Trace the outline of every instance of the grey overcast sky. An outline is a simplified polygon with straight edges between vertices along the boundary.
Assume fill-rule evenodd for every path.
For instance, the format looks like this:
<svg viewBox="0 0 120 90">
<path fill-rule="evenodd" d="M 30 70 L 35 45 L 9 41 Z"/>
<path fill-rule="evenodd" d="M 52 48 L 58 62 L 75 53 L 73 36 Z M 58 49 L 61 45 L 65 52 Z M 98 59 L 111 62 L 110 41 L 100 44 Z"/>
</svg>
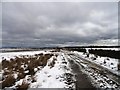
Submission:
<svg viewBox="0 0 120 90">
<path fill-rule="evenodd" d="M 77 45 L 115 45 L 117 44 L 118 32 L 118 3 L 116 2 L 76 2 L 78 3 L 72 2 L 25 2 L 6 2 L 2 3 L 2 43 L 3 47 L 43 47 L 56 46 Z"/>
</svg>

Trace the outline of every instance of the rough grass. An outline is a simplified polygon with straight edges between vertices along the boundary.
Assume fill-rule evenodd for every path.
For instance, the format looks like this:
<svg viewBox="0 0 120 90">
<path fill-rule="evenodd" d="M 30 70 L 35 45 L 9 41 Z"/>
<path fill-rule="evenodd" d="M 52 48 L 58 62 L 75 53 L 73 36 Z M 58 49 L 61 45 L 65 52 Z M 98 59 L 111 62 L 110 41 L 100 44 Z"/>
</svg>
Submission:
<svg viewBox="0 0 120 90">
<path fill-rule="evenodd" d="M 54 57 L 52 61 L 53 62 L 51 62 L 47 65 L 51 67 L 50 68 L 54 67 L 55 63 L 56 60 L 58 60 Z"/>
<path fill-rule="evenodd" d="M 5 79 L 4 81 L 3 79 L 2 85 L 2 89 L 6 87 L 10 87 L 10 86 L 14 85 L 15 81 L 16 81 L 13 75 L 9 74 L 11 75 L 8 75 Z"/>
<path fill-rule="evenodd" d="M 29 84 L 28 83 L 23 81 L 22 84 L 17 86 L 17 90 L 27 90 L 29 86 Z"/>
<path fill-rule="evenodd" d="M 14 59 L 10 59 L 9 61 L 5 59 L 3 60 L 2 61 L 2 70 L 4 71 L 2 79 L 2 88 L 4 89 L 5 87 L 9 87 L 14 85 L 16 81 L 20 81 L 18 80 L 23 79 L 27 76 L 25 75 L 29 75 L 31 76 L 31 80 L 33 80 L 30 82 L 34 82 L 36 81 L 34 77 L 34 76 L 37 71 L 34 70 L 34 69 L 39 67 L 40 65 L 42 68 L 47 65 L 48 60 L 54 55 L 52 54 L 45 54 L 39 53 L 41 54 L 36 54 L 32 56 L 27 56 L 29 55 L 18 57 L 17 57 Z M 29 84 L 25 82 L 23 82 L 22 85 L 18 85 L 17 88 L 17 90 L 21 90 L 22 87 L 22 90 L 26 90 L 29 86 Z M 50 66 L 51 67 L 53 67 L 55 63 L 55 59 L 54 59 Z M 17 74 L 17 78 L 14 77 L 14 74 Z M 25 74 L 25 71 L 29 71 L 27 72 Z"/>
</svg>

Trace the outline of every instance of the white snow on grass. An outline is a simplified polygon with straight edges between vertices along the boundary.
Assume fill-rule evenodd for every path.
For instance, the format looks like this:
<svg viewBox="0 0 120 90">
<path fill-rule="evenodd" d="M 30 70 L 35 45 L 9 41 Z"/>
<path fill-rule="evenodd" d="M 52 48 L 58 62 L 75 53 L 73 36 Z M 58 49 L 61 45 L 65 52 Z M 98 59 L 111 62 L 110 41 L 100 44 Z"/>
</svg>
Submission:
<svg viewBox="0 0 120 90">
<path fill-rule="evenodd" d="M 39 51 L 28 51 L 14 52 L 10 52 L 0 53 L 0 61 L 1 63 L 2 59 L 10 60 L 12 57 L 13 59 L 17 56 L 18 57 L 25 55 L 31 55 L 43 53 L 43 54 L 50 53 L 49 49 L 48 51 L 43 51 L 45 50 L 41 51 L 43 50 Z"/>
<path fill-rule="evenodd" d="M 74 51 L 74 53 L 78 54 L 82 57 L 87 59 L 88 60 L 101 66 L 108 69 L 110 71 L 118 75 L 120 75 L 120 72 L 118 70 L 118 63 L 119 63 L 118 59 L 111 58 L 107 57 L 103 57 L 99 56 L 97 57 L 93 54 L 89 54 L 89 56 L 88 58 L 86 54 L 83 54 L 83 52 L 80 52 Z M 95 59 L 94 60 L 94 58 L 95 58 Z"/>
<path fill-rule="evenodd" d="M 64 80 L 64 76 L 62 76 L 66 73 L 70 73 L 71 72 L 67 69 L 63 67 L 67 66 L 65 67 L 69 68 L 67 64 L 63 64 L 62 61 L 63 63 L 63 56 L 62 55 L 64 54 L 60 53 L 58 56 L 56 62 L 55 60 L 55 64 L 54 67 L 51 68 L 48 66 L 49 64 L 53 59 L 54 57 L 55 59 L 55 56 L 51 57 L 48 63 L 42 70 L 38 71 L 35 75 L 37 81 L 31 84 L 30 87 L 31 88 L 68 88 L 67 85 L 68 84 L 65 84 Z"/>
<path fill-rule="evenodd" d="M 116 88 L 119 88 L 118 84 L 113 81 L 105 75 L 103 74 L 98 73 L 97 70 L 95 70 L 89 67 L 90 66 L 86 64 L 81 62 L 80 60 L 76 60 L 76 62 L 80 62 L 80 64 L 85 68 L 81 70 L 88 75 L 91 79 L 90 79 L 93 85 L 97 88 L 105 89 L 110 88 L 115 88 L 115 89 L 117 90 L 119 89 L 116 89 Z M 93 54 L 90 54 L 88 58 L 86 54 L 83 54 L 83 52 L 80 52 L 74 51 L 74 55 L 80 57 L 84 58 L 85 59 L 90 61 L 99 65 L 104 65 L 102 66 L 110 70 L 112 69 L 114 73 L 116 71 L 117 73 L 117 66 L 114 65 L 115 63 L 117 65 L 116 59 L 113 59 L 109 58 L 108 60 L 108 57 L 100 57 L 98 56 L 95 61 L 94 58 L 97 57 Z M 113 66 L 114 67 L 116 68 L 109 68 L 111 67 L 113 67 L 108 65 L 111 65 L 112 62 L 113 64 L 112 63 Z M 104 64 L 104 58 L 106 60 L 106 64 Z M 113 61 L 114 60 L 116 61 Z"/>
<path fill-rule="evenodd" d="M 34 68 L 35 73 L 36 71 L 35 75 L 31 76 L 32 75 L 26 75 L 24 78 L 17 81 L 16 81 L 14 85 L 8 88 L 14 88 L 15 90 L 18 85 L 22 85 L 23 82 L 27 83 L 28 85 L 29 83 L 29 88 L 27 89 L 32 88 L 68 88 L 70 87 L 75 88 L 75 84 L 73 83 L 72 83 L 68 85 L 66 82 L 67 82 L 65 74 L 68 73 L 72 74 L 70 69 L 69 64 L 66 57 L 65 57 L 64 53 L 60 52 L 50 52 L 49 50 L 47 51 L 30 51 L 14 52 L 10 52 L 2 53 L 1 52 L 0 57 L 2 57 L 7 60 L 10 60 L 12 58 L 14 59 L 17 55 L 17 57 L 26 56 L 26 55 L 34 57 L 36 55 L 34 54 L 39 54 L 43 53 L 43 55 L 46 54 L 53 54 L 53 56 L 47 61 L 47 65 L 43 67 L 41 66 L 39 66 L 36 68 Z M 18 73 L 17 72 L 13 74 L 15 79 L 18 77 Z M 25 66 L 27 67 L 26 64 L 25 65 L 21 65 L 21 68 L 26 69 Z M 54 59 L 55 61 L 53 62 L 55 62 L 53 66 L 50 66 L 53 61 Z M 32 77 L 33 77 L 35 81 L 33 83 L 32 81 Z M 24 72 L 24 73 L 28 73 L 29 71 L 27 70 L 25 71 Z M 39 69 L 38 69 L 39 67 L 41 68 Z M 1 58 L 1 60 L 0 63 L 2 60 Z"/>
<path fill-rule="evenodd" d="M 119 69 L 117 67 L 118 63 L 118 59 L 111 58 L 105 57 L 98 57 L 98 59 L 97 57 L 95 61 L 94 59 L 94 62 L 103 66 L 111 70 L 116 71 Z"/>
<path fill-rule="evenodd" d="M 96 50 L 94 49 L 101 50 L 99 49 L 106 50 L 112 50 L 119 51 L 120 49 L 120 48 L 84 48 L 87 50 L 91 49 Z"/>
<path fill-rule="evenodd" d="M 96 87 L 98 88 L 98 87 L 102 89 L 114 88 L 114 89 L 119 90 L 115 88 L 119 88 L 117 87 L 119 86 L 107 77 L 104 75 L 100 75 L 102 74 L 97 73 L 93 70 L 89 69 L 91 68 L 85 67 L 88 69 L 84 70 L 85 73 L 89 75 L 89 77 L 91 77 L 92 84 Z"/>
</svg>

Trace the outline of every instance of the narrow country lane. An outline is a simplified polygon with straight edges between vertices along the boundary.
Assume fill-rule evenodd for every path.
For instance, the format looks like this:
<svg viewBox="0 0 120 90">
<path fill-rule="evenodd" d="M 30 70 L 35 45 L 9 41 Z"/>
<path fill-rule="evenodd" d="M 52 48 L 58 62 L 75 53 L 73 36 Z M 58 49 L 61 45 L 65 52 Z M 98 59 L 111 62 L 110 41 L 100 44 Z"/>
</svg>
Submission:
<svg viewBox="0 0 120 90">
<path fill-rule="evenodd" d="M 76 83 L 75 81 L 76 90 L 79 90 L 83 88 L 89 88 L 90 89 L 91 87 L 92 90 L 96 90 L 94 86 L 91 84 L 90 79 L 87 77 L 88 76 L 81 71 L 81 67 L 78 65 L 80 64 L 78 64 L 74 61 L 73 61 L 68 58 L 69 61 L 72 68 L 74 75 L 75 73 Z"/>
<path fill-rule="evenodd" d="M 54 87 L 54 90 L 58 89 L 59 90 L 63 89 L 64 90 L 110 90 L 120 90 L 120 77 L 119 70 L 115 69 L 118 73 L 114 73 L 111 69 L 104 67 L 103 64 L 96 63 L 93 59 L 86 57 L 86 54 L 83 54 L 82 52 L 63 50 L 65 49 L 62 49 L 58 50 L 49 50 L 33 51 L 19 52 L 15 52 L 5 53 L 1 54 L 3 66 L 1 72 L 0 71 L 2 77 L 1 78 L 2 89 L 8 90 L 9 88 L 12 90 L 21 90 L 21 88 L 25 88 L 24 90 L 40 89 L 40 90 L 43 88 L 49 89 L 48 88 L 52 90 Z M 114 60 L 113 65 L 116 69 L 117 67 L 117 59 L 116 62 Z M 102 60 L 106 60 L 105 59 L 97 58 L 96 61 L 100 59 Z M 109 59 L 109 61 L 112 61 L 114 59 Z M 111 64 L 112 63 L 108 64 L 111 65 Z"/>
<path fill-rule="evenodd" d="M 72 69 L 76 76 L 76 90 L 79 90 L 81 88 L 90 88 L 88 89 L 92 88 L 92 90 L 98 89 L 97 90 L 100 88 L 106 89 L 107 88 L 115 88 L 115 90 L 119 90 L 120 88 L 119 76 L 116 75 L 112 73 L 108 70 L 96 64 L 91 62 L 84 58 L 83 58 L 76 54 L 70 52 L 64 51 L 63 51 L 65 55 L 70 63 Z"/>
</svg>

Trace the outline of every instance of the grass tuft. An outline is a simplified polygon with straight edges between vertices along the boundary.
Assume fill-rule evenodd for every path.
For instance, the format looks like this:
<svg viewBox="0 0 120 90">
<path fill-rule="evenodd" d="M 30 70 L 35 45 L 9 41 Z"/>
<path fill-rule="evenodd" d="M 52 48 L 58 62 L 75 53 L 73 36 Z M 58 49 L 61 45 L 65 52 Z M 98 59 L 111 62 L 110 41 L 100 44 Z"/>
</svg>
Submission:
<svg viewBox="0 0 120 90">
<path fill-rule="evenodd" d="M 11 75 L 7 76 L 7 77 L 2 83 L 2 89 L 6 87 L 9 87 L 15 84 L 15 80 L 16 81 L 13 75 L 9 74 Z"/>
<path fill-rule="evenodd" d="M 17 90 L 27 90 L 29 86 L 29 84 L 28 83 L 23 81 L 22 84 L 17 86 Z"/>
</svg>

